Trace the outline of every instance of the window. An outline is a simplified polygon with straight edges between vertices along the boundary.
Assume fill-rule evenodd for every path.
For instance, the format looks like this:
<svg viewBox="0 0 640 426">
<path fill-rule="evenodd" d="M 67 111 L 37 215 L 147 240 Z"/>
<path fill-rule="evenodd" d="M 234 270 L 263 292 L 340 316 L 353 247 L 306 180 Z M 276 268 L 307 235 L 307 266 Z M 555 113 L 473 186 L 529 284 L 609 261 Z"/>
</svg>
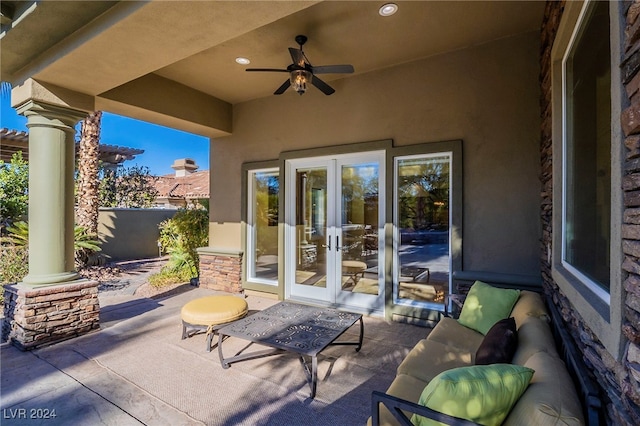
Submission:
<svg viewBox="0 0 640 426">
<path fill-rule="evenodd" d="M 279 208 L 279 169 L 263 169 L 261 170 L 248 170 L 247 236 L 247 281 L 277 286 L 278 282 L 278 230 Z"/>
<path fill-rule="evenodd" d="M 562 262 L 564 267 L 608 304 L 610 289 L 611 197 L 611 55 L 609 37 L 609 2 L 592 2 L 585 7 L 562 62 L 563 80 L 563 191 L 562 228 Z"/>
<path fill-rule="evenodd" d="M 451 266 L 450 245 L 451 218 L 450 214 L 451 196 L 451 173 L 452 153 L 439 153 L 435 154 L 395 157 L 395 226 L 397 234 L 396 240 L 394 282 L 394 302 L 402 304 L 419 305 L 442 304 L 449 291 Z"/>
<path fill-rule="evenodd" d="M 568 299 L 587 327 L 600 341 L 611 355 L 617 358 L 623 353 L 624 336 L 621 332 L 625 309 L 625 296 L 622 265 L 626 256 L 621 248 L 624 205 L 622 186 L 625 160 L 624 136 L 619 121 L 626 102 L 619 63 L 624 46 L 625 4 L 620 2 L 566 2 L 551 53 L 553 175 L 553 199 L 551 243 L 547 257 L 551 264 L 551 276 L 561 293 Z"/>
</svg>

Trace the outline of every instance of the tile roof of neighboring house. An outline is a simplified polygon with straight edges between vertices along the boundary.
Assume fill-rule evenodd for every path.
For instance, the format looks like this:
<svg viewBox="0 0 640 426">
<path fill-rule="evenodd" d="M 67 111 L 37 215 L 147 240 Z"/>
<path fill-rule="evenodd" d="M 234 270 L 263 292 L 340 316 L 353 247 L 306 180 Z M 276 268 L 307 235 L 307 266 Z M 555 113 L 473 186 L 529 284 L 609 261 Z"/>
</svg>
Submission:
<svg viewBox="0 0 640 426">
<path fill-rule="evenodd" d="M 177 198 L 192 199 L 209 198 L 209 171 L 202 171 L 194 172 L 185 176 L 176 176 L 172 174 L 160 176 L 155 185 L 156 189 L 159 191 L 158 198 Z"/>
</svg>

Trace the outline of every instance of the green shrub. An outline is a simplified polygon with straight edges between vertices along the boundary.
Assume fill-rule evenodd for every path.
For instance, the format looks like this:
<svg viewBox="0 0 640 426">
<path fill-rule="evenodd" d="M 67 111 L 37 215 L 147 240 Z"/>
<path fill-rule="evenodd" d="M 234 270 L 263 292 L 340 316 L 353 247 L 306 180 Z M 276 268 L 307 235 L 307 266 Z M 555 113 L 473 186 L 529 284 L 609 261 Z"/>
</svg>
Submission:
<svg viewBox="0 0 640 426">
<path fill-rule="evenodd" d="M 164 269 L 160 272 L 149 277 L 149 284 L 154 287 L 158 288 L 174 284 L 181 283 L 189 282 L 192 277 L 191 270 L 186 268 L 178 271 L 170 271 Z"/>
<path fill-rule="evenodd" d="M 16 283 L 22 280 L 28 273 L 28 251 L 26 247 L 9 244 L 3 244 L 0 248 L 0 283 L 3 287 L 6 284 Z M 0 303 L 4 302 L 3 298 L 4 292 L 0 286 Z"/>
<path fill-rule="evenodd" d="M 180 209 L 173 218 L 161 222 L 159 226 L 160 230 L 160 237 L 159 241 L 162 251 L 168 253 L 170 257 L 168 264 L 163 269 L 163 271 L 176 273 L 184 271 L 188 271 L 190 275 L 189 278 L 199 276 L 199 257 L 196 251 L 198 247 L 203 247 L 208 245 L 208 231 L 209 215 L 207 209 L 201 206 L 193 208 Z"/>
<path fill-rule="evenodd" d="M 0 200 L 0 226 L 3 227 L 17 220 L 28 212 L 28 163 L 22 158 L 22 152 L 13 153 L 10 163 L 6 163 L 0 160 Z"/>
</svg>

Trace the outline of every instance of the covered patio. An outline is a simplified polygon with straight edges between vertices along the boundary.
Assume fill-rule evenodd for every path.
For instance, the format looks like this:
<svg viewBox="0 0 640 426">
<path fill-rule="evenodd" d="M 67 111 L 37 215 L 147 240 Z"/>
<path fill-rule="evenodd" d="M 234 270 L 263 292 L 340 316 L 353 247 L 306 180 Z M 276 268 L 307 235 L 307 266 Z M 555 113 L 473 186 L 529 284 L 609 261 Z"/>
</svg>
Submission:
<svg viewBox="0 0 640 426">
<path fill-rule="evenodd" d="M 330 1 L 58 2 L 2 1 L 2 80 L 12 83 L 12 106 L 28 118 L 30 158 L 29 275 L 7 290 L 8 313 L 2 333 L 23 349 L 32 349 L 107 326 L 102 331 L 47 349 L 37 349 L 40 358 L 80 342 L 107 337 L 119 327 L 141 339 L 162 334 L 130 318 L 108 328 L 109 307 L 99 300 L 96 282 L 80 280 L 73 268 L 73 140 L 75 123 L 92 111 L 103 110 L 210 137 L 210 201 L 209 246 L 200 248 L 200 291 L 259 292 L 264 297 L 336 307 L 370 315 L 367 321 L 381 325 L 379 339 L 394 320 L 436 324 L 445 310 L 444 295 L 465 291 L 453 279 L 482 277 L 543 292 L 557 306 L 583 358 L 600 385 L 609 424 L 640 424 L 640 59 L 640 2 L 587 1 L 397 1 L 397 13 L 385 17 L 380 3 L 365 1 Z M 37 318 L 51 325 L 32 327 L 38 302 L 68 298 L 71 309 Z M 89 352 L 106 365 L 110 354 L 96 342 Z M 177 345 L 164 341 L 177 355 L 189 352 L 190 340 Z M 185 375 L 199 374 L 185 363 L 178 363 Z M 317 79 L 330 63 L 339 70 Z M 76 327 L 55 327 L 61 316 Z M 163 308 L 156 306 L 143 315 L 150 319 Z M 294 44 L 299 34 L 309 38 L 305 46 Z M 365 374 L 370 360 L 357 358 Z M 193 389 L 180 392 L 186 405 Z M 248 68 L 267 68 L 271 72 L 244 72 Z M 152 352 L 160 363 L 162 349 Z M 164 319 L 150 323 L 162 329 Z"/>
</svg>

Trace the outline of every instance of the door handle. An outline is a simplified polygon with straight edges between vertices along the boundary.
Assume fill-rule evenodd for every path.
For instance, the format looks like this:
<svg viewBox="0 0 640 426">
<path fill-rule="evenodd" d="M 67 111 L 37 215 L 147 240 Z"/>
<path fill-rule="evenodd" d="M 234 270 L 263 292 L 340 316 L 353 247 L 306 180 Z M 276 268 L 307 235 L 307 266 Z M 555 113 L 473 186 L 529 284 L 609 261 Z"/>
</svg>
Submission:
<svg viewBox="0 0 640 426">
<path fill-rule="evenodd" d="M 321 247 L 326 248 L 330 251 L 331 251 L 331 240 L 330 237 L 328 240 L 328 244 L 322 244 Z"/>
<path fill-rule="evenodd" d="M 342 248 L 339 243 L 339 236 L 336 235 L 336 250 L 339 251 L 342 249 Z"/>
</svg>

